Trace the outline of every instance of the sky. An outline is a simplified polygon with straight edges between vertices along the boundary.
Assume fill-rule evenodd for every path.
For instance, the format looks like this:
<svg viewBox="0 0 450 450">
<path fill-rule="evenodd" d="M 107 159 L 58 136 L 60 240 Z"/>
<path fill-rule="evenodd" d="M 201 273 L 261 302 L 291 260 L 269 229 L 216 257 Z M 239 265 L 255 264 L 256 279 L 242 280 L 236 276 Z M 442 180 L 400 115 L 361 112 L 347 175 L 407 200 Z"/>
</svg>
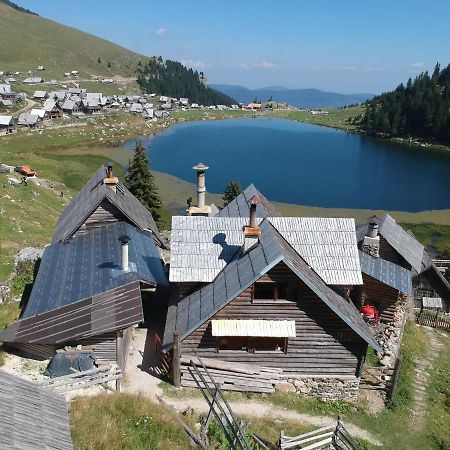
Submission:
<svg viewBox="0 0 450 450">
<path fill-rule="evenodd" d="M 443 66 L 450 64 L 450 0 L 379 0 L 375 1 L 347 0 L 160 0 L 130 0 L 126 2 L 114 0 L 14 0 L 20 5 L 38 13 L 42 16 L 96 35 L 147 56 L 155 55 L 182 62 L 187 66 L 204 71 L 209 83 L 234 84 L 255 88 L 275 85 L 291 88 L 313 88 L 344 93 L 379 93 L 390 89 L 425 70 L 432 71 L 437 61 Z"/>
</svg>

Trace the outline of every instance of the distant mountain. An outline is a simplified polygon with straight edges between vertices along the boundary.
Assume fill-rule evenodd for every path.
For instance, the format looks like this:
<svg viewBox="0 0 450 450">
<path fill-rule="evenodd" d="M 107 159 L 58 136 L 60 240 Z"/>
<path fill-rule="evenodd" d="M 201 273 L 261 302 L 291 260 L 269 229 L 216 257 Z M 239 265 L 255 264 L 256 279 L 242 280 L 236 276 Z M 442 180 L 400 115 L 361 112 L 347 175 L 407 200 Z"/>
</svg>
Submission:
<svg viewBox="0 0 450 450">
<path fill-rule="evenodd" d="M 210 86 L 215 89 L 219 90 L 227 95 L 236 99 L 240 102 L 247 103 L 254 101 L 255 97 L 259 101 L 266 101 L 271 98 L 275 101 L 288 104 L 299 108 L 339 107 L 352 104 L 364 102 L 373 97 L 373 95 L 364 93 L 358 94 L 342 94 L 322 91 L 317 89 L 290 89 L 277 86 L 273 86 L 257 89 L 250 89 L 237 85 L 215 84 Z"/>
</svg>

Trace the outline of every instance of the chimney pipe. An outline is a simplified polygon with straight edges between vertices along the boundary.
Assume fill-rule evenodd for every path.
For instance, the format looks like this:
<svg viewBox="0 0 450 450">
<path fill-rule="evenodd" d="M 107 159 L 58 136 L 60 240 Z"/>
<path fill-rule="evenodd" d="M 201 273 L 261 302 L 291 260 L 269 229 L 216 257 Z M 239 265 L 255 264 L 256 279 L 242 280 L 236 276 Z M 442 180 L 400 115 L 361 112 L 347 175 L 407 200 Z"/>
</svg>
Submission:
<svg viewBox="0 0 450 450">
<path fill-rule="evenodd" d="M 361 249 L 370 255 L 374 257 L 379 257 L 380 247 L 380 238 L 378 234 L 378 217 L 375 215 L 369 219 L 367 234 L 364 237 L 362 244 Z"/>
<path fill-rule="evenodd" d="M 261 233 L 260 229 L 257 223 L 257 213 L 256 215 L 257 207 L 257 198 L 253 196 L 250 202 L 250 214 L 249 225 L 243 227 L 244 235 L 244 242 L 243 251 L 244 253 L 248 251 L 256 245 L 259 241 L 259 237 Z"/>
<path fill-rule="evenodd" d="M 121 244 L 121 270 L 125 271 L 129 271 L 129 245 L 130 237 L 126 235 L 123 235 L 119 237 L 119 241 Z"/>
<path fill-rule="evenodd" d="M 192 168 L 197 171 L 197 208 L 205 208 L 205 194 L 206 190 L 205 181 L 205 172 L 210 168 L 202 163 L 200 163 Z"/>
<path fill-rule="evenodd" d="M 117 192 L 117 188 L 118 178 L 113 175 L 113 166 L 111 162 L 112 161 L 109 161 L 107 167 L 107 172 L 106 176 L 103 180 L 104 184 L 115 192 Z"/>
</svg>

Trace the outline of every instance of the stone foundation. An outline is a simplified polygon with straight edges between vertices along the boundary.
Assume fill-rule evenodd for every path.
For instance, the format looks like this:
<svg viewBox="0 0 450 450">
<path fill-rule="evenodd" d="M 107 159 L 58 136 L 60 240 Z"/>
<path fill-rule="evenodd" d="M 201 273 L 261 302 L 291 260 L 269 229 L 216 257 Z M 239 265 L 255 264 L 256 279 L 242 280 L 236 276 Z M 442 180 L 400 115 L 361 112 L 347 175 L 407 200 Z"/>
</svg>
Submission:
<svg viewBox="0 0 450 450">
<path fill-rule="evenodd" d="M 353 400 L 357 398 L 360 380 L 355 376 L 331 376 L 327 377 L 319 376 L 307 376 L 303 377 L 287 378 L 276 385 L 276 390 L 284 392 L 293 392 L 304 395 L 314 397 L 318 397 L 323 399 L 338 400 Z"/>
</svg>

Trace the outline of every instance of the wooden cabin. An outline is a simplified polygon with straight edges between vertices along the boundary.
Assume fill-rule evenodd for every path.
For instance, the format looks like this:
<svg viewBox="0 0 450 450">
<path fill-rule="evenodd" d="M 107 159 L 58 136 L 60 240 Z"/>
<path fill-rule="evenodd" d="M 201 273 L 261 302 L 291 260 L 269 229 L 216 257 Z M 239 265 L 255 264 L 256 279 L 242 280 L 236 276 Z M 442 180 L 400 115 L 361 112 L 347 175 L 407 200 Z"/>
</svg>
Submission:
<svg viewBox="0 0 450 450">
<path fill-rule="evenodd" d="M 244 385 L 229 372 L 228 365 L 239 364 L 250 370 L 272 369 L 282 376 L 283 380 L 301 379 L 308 387 L 305 393 L 333 398 L 352 398 L 356 393 L 368 344 L 381 353 L 380 347 L 355 306 L 341 294 L 362 283 L 353 219 L 289 218 L 275 217 L 257 218 L 255 199 L 249 199 L 250 219 L 241 217 L 173 217 L 172 228 L 170 280 L 176 285 L 169 305 L 162 348 L 171 355 L 173 382 L 185 386 L 196 386 L 185 363 L 198 356 L 214 366 L 217 377 L 224 380 L 223 389 L 265 392 L 248 379 Z M 339 392 L 338 383 L 352 383 L 352 392 Z M 319 392 L 310 386 L 323 383 Z M 246 203 L 243 194 L 235 203 Z"/>
<path fill-rule="evenodd" d="M 392 283 L 387 282 L 390 275 L 386 273 L 383 282 L 395 288 L 402 284 L 401 280 L 404 276 L 399 268 L 402 268 L 410 272 L 412 280 L 412 290 L 410 297 L 414 298 L 416 307 L 420 307 L 423 297 L 441 297 L 443 301 L 443 308 L 448 312 L 450 305 L 450 283 L 437 268 L 421 243 L 409 232 L 403 229 L 390 215 L 386 214 L 380 218 L 374 217 L 366 224 L 361 226 L 356 229 L 359 248 L 363 252 L 380 261 L 377 265 L 384 265 L 386 271 L 389 266 L 394 273 L 394 278 L 400 277 L 397 282 L 391 277 Z M 376 303 L 393 303 L 392 293 L 380 293 L 372 296 L 372 301 Z"/>
<path fill-rule="evenodd" d="M 36 357 L 49 358 L 57 351 L 67 346 L 76 347 L 80 345 L 92 350 L 97 364 L 116 362 L 124 371 L 133 327 L 144 321 L 143 302 L 151 301 L 152 292 L 168 284 L 159 247 L 164 246 L 151 213 L 114 177 L 111 165 L 99 169 L 61 214 L 53 238 L 53 243 L 45 248 L 41 263 L 31 293 L 20 319 L 0 333 L 0 341 Z"/>
</svg>

